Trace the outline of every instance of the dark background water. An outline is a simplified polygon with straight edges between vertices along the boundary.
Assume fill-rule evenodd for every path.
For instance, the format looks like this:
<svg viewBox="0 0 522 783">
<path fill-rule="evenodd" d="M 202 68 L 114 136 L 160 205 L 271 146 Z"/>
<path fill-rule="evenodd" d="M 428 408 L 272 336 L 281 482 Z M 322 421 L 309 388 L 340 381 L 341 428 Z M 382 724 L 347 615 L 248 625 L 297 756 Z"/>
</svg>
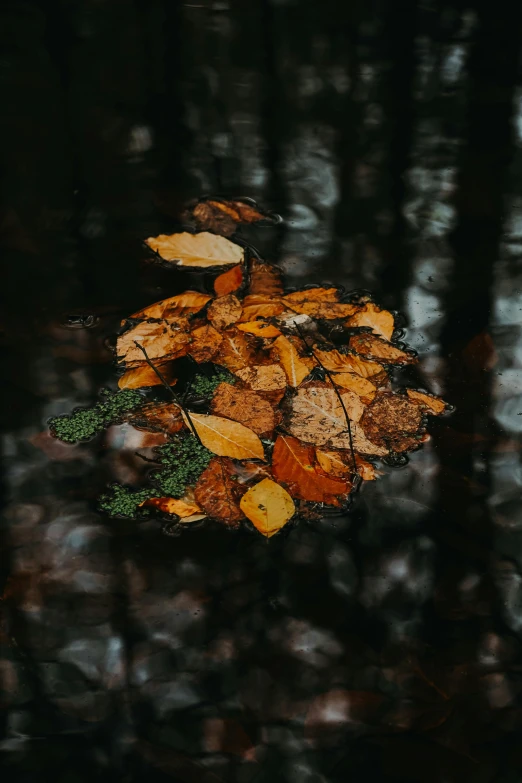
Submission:
<svg viewBox="0 0 522 783">
<path fill-rule="evenodd" d="M 522 82 L 520 69 L 522 5 L 505 1 L 379 0 L 76 0 L 0 2 L 0 233 L 3 307 L 1 409 L 7 504 L 1 530 L 3 599 L 0 644 L 1 763 L 9 780 L 75 782 L 91 780 L 269 783 L 335 783 L 342 781 L 517 783 L 522 780 L 522 533 L 520 439 L 522 428 Z M 372 291 L 379 302 L 405 314 L 406 340 L 420 352 L 419 368 L 405 380 L 444 395 L 458 410 L 432 427 L 433 440 L 404 467 L 363 488 L 350 515 L 297 526 L 271 543 L 209 527 L 169 539 L 155 526 L 110 521 L 95 512 L 95 498 L 107 481 L 137 482 L 144 469 L 133 452 L 149 445 L 124 426 L 87 445 L 65 447 L 46 436 L 47 417 L 95 400 L 101 385 L 115 383 L 106 341 L 124 314 L 202 281 L 143 264 L 142 238 L 177 227 L 183 203 L 204 193 L 251 196 L 286 218 L 281 229 L 253 229 L 246 238 L 285 270 L 289 285 L 328 281 Z M 72 314 L 92 316 L 83 330 L 67 328 Z"/>
</svg>

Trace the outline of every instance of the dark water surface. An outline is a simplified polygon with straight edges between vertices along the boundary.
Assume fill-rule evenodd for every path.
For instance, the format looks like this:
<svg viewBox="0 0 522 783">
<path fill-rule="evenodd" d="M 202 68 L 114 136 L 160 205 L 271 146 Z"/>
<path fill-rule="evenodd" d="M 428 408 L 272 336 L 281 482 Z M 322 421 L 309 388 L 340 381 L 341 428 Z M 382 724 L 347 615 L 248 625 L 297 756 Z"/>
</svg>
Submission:
<svg viewBox="0 0 522 783">
<path fill-rule="evenodd" d="M 522 6 L 505 1 L 387 0 L 80 0 L 0 1 L 0 231 L 3 311 L 1 409 L 7 505 L 1 529 L 3 599 L 0 650 L 1 763 L 8 781 L 75 783 L 94 780 L 260 783 L 522 782 L 522 525 L 520 443 L 522 428 L 522 88 L 520 65 Z M 123 315 L 202 281 L 143 264 L 142 238 L 177 228 L 183 203 L 204 193 L 251 196 L 286 218 L 282 228 L 249 230 L 244 237 L 285 270 L 289 286 L 324 281 L 371 290 L 381 304 L 404 313 L 407 342 L 419 351 L 420 364 L 403 379 L 445 396 L 458 410 L 432 427 L 433 440 L 402 469 L 391 469 L 360 492 L 349 515 L 301 525 L 270 542 L 210 527 L 168 539 L 157 526 L 112 521 L 96 513 L 95 497 L 109 480 L 134 483 L 143 472 L 133 431 L 121 426 L 85 446 L 66 447 L 46 435 L 48 417 L 94 401 L 101 385 L 115 383 L 107 341 Z"/>
</svg>

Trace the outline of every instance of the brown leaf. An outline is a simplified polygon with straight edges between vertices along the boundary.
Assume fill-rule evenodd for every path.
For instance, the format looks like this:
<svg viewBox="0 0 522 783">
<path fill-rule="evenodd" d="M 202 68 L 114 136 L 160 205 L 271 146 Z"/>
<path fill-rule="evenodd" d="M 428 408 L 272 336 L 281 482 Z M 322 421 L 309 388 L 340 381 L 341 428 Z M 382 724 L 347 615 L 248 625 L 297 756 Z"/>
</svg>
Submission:
<svg viewBox="0 0 522 783">
<path fill-rule="evenodd" d="M 245 517 L 239 507 L 240 486 L 230 477 L 233 467 L 228 460 L 213 458 L 199 479 L 194 490 L 195 500 L 208 515 L 232 527 L 238 527 L 239 521 Z"/>
<path fill-rule="evenodd" d="M 366 409 L 360 423 L 363 430 L 368 439 L 379 446 L 386 447 L 396 452 L 404 452 L 418 447 L 423 430 L 423 420 L 421 407 L 405 396 L 388 392 L 380 392 Z"/>
<path fill-rule="evenodd" d="M 133 369 L 128 370 L 118 379 L 118 387 L 121 389 L 133 389 L 161 385 L 162 382 L 154 371 L 147 363 Z M 162 364 L 158 362 L 155 364 L 169 385 L 174 386 L 177 382 L 177 378 L 174 377 L 174 363 Z"/>
<path fill-rule="evenodd" d="M 262 443 L 254 432 L 238 422 L 212 415 L 190 413 L 190 422 L 195 429 L 202 443 L 209 451 L 220 456 L 230 457 L 234 459 L 247 459 L 256 458 L 261 460 L 265 459 Z M 185 423 L 189 426 L 188 414 L 182 413 Z"/>
<path fill-rule="evenodd" d="M 249 367 L 254 360 L 255 356 L 255 340 L 235 328 L 232 328 L 222 332 L 223 341 L 218 354 L 215 359 L 215 363 L 225 367 L 232 373 L 236 373 L 244 368 Z"/>
<path fill-rule="evenodd" d="M 165 321 L 146 322 L 145 320 L 118 337 L 116 351 L 118 362 L 130 368 L 141 366 L 146 363 L 143 352 L 135 345 L 135 341 L 145 348 L 151 361 L 165 360 L 178 358 L 186 354 L 192 338 L 183 331 L 177 329 L 171 324 Z"/>
<path fill-rule="evenodd" d="M 173 434 L 181 430 L 184 426 L 180 408 L 175 403 L 169 402 L 152 402 L 143 406 L 133 413 L 129 415 L 129 422 L 137 429 L 154 432 L 162 432 Z"/>
<path fill-rule="evenodd" d="M 281 364 L 285 372 L 289 385 L 295 388 L 308 376 L 312 368 L 316 363 L 313 358 L 301 356 L 297 348 L 291 340 L 282 334 L 274 342 L 271 349 L 271 354 L 274 359 Z"/>
<path fill-rule="evenodd" d="M 223 237 L 207 232 L 193 234 L 185 232 L 168 235 L 161 235 L 149 238 L 144 242 L 165 261 L 172 262 L 178 266 L 195 267 L 208 267 L 242 263 L 244 259 L 244 249 L 240 246 Z"/>
<path fill-rule="evenodd" d="M 212 413 L 218 416 L 228 418 L 238 422 L 250 429 L 258 435 L 270 435 L 273 431 L 276 423 L 274 412 L 270 404 L 253 391 L 238 388 L 226 383 L 222 383 L 216 388 L 211 405 Z"/>
<path fill-rule="evenodd" d="M 335 385 L 354 392 L 365 402 L 368 403 L 374 398 L 377 389 L 375 385 L 366 379 L 354 373 L 348 372 L 344 373 L 336 373 L 333 377 Z"/>
<path fill-rule="evenodd" d="M 348 431 L 348 426 L 346 417 L 347 413 L 351 423 L 359 421 L 364 411 L 364 406 L 359 397 L 352 392 L 341 390 L 341 396 L 346 413 L 335 390 L 325 384 L 317 384 L 301 387 L 291 401 L 285 424 L 290 433 L 301 440 L 318 445 L 323 445 L 336 436 Z"/>
<path fill-rule="evenodd" d="M 240 507 L 244 514 L 265 537 L 269 538 L 279 531 L 291 518 L 295 512 L 295 506 L 291 497 L 284 488 L 269 478 L 265 478 L 246 492 L 241 499 Z"/>
<path fill-rule="evenodd" d="M 216 329 L 224 329 L 239 320 L 242 310 L 241 302 L 232 294 L 228 294 L 213 301 L 208 309 L 207 314 L 208 319 Z"/>
<path fill-rule="evenodd" d="M 251 334 L 255 336 L 267 339 L 279 336 L 281 333 L 279 329 L 268 322 L 259 318 L 258 320 L 237 324 L 237 328 L 241 331 Z"/>
<path fill-rule="evenodd" d="M 413 401 L 419 404 L 428 414 L 439 415 L 445 411 L 447 407 L 447 403 L 442 398 L 432 395 L 413 390 L 408 388 L 407 393 L 408 397 Z"/>
<path fill-rule="evenodd" d="M 295 312 L 319 319 L 330 320 L 349 317 L 358 311 L 358 305 L 340 303 L 325 301 L 318 301 L 288 302 L 287 300 L 288 307 Z"/>
<path fill-rule="evenodd" d="M 208 362 L 212 360 L 220 349 L 224 338 L 211 325 L 207 325 L 196 328 L 192 333 L 193 341 L 189 347 L 188 353 L 197 363 Z"/>
<path fill-rule="evenodd" d="M 346 326 L 351 327 L 370 327 L 372 331 L 381 336 L 386 340 L 391 340 L 394 329 L 394 319 L 393 314 L 386 310 L 382 310 L 372 302 L 368 302 L 356 313 L 346 321 Z"/>
<path fill-rule="evenodd" d="M 188 501 L 182 498 L 178 499 L 167 497 L 158 497 L 156 498 L 149 498 L 139 505 L 143 507 L 153 507 L 164 513 L 175 515 L 181 518 L 191 517 L 196 514 L 201 514 L 201 508 L 193 501 Z"/>
<path fill-rule="evenodd" d="M 182 316 L 185 317 L 198 313 L 207 303 L 212 298 L 208 295 L 192 291 L 187 291 L 183 293 L 160 301 L 134 313 L 130 318 L 135 319 L 161 319 L 166 320 Z"/>
<path fill-rule="evenodd" d="M 349 345 L 350 349 L 372 360 L 389 364 L 405 365 L 417 362 L 417 355 L 410 351 L 406 352 L 396 347 L 387 341 L 375 335 L 363 333 L 350 338 Z"/>
<path fill-rule="evenodd" d="M 251 295 L 258 294 L 273 296 L 277 296 L 283 293 L 282 273 L 278 268 L 257 259 L 252 259 L 250 270 L 249 287 L 249 292 Z"/>
<path fill-rule="evenodd" d="M 214 290 L 217 297 L 225 296 L 236 291 L 241 287 L 243 280 L 243 268 L 241 265 L 237 265 L 224 272 L 214 280 Z"/>
<path fill-rule="evenodd" d="M 325 368 L 332 372 L 346 373 L 349 372 L 359 375 L 364 378 L 368 378 L 382 374 L 383 370 L 382 366 L 376 362 L 373 362 L 361 359 L 353 354 L 343 354 L 336 350 L 325 351 L 315 346 L 314 352 L 317 357 Z"/>
<path fill-rule="evenodd" d="M 218 233 L 228 235 L 234 232 L 237 224 L 243 223 L 248 224 L 266 220 L 274 222 L 275 218 L 269 214 L 262 211 L 255 204 L 237 199 L 233 200 L 215 199 L 206 199 L 199 202 L 192 210 L 192 214 L 200 228 L 212 230 Z"/>
<path fill-rule="evenodd" d="M 318 287 L 316 288 L 310 288 L 293 292 L 282 297 L 283 301 L 288 302 L 291 307 L 294 304 L 317 303 L 329 302 L 330 303 L 335 303 L 339 302 L 339 293 L 338 289 L 333 287 L 327 288 Z"/>
<path fill-rule="evenodd" d="M 344 480 L 328 477 L 317 471 L 314 465 L 314 448 L 303 444 L 295 438 L 281 434 L 276 440 L 272 457 L 272 467 L 274 476 L 278 482 L 286 485 L 292 497 L 315 502 L 322 502 L 330 505 L 339 506 L 350 490 L 349 484 Z"/>
<path fill-rule="evenodd" d="M 267 392 L 278 391 L 286 389 L 287 383 L 286 376 L 283 369 L 277 364 L 266 365 L 249 367 L 236 371 L 235 374 L 249 386 L 252 390 Z"/>
</svg>

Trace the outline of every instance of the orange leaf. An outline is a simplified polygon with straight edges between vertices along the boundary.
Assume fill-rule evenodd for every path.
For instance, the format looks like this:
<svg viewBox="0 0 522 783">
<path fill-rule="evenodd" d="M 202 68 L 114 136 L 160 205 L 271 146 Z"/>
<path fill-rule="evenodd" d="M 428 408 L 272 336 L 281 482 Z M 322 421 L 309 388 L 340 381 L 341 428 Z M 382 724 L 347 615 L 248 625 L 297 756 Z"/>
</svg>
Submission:
<svg viewBox="0 0 522 783">
<path fill-rule="evenodd" d="M 356 313 L 346 321 L 346 326 L 351 327 L 369 327 L 377 334 L 390 341 L 394 330 L 394 319 L 393 314 L 386 310 L 382 310 L 372 302 L 368 302 Z"/>
<path fill-rule="evenodd" d="M 239 497 L 240 487 L 231 477 L 231 466 L 228 460 L 213 458 L 206 469 L 201 475 L 194 489 L 195 500 L 208 515 L 232 527 L 238 527 L 239 522 L 244 516 L 239 507 Z"/>
<path fill-rule="evenodd" d="M 268 538 L 274 535 L 288 522 L 295 512 L 295 506 L 291 497 L 284 488 L 269 478 L 265 478 L 247 491 L 241 500 L 240 507 L 247 518 L 251 521 L 258 531 Z"/>
<path fill-rule="evenodd" d="M 263 338 L 272 338 L 281 335 L 280 330 L 266 321 L 259 319 L 259 320 L 238 324 L 237 328 L 242 331 Z"/>
<path fill-rule="evenodd" d="M 237 265 L 219 275 L 214 282 L 214 291 L 218 297 L 225 296 L 230 293 L 232 293 L 239 289 L 243 281 L 243 269 L 241 265 Z"/>
<path fill-rule="evenodd" d="M 235 327 L 222 332 L 223 343 L 218 354 L 215 358 L 215 363 L 225 367 L 231 372 L 236 373 L 240 370 L 249 366 L 254 361 L 255 353 L 254 347 L 255 341 L 249 336 L 239 331 Z"/>
<path fill-rule="evenodd" d="M 191 291 L 187 291 L 183 293 L 160 301 L 134 313 L 130 318 L 135 319 L 161 319 L 166 320 L 183 316 L 193 315 L 201 310 L 211 298 L 209 295 Z"/>
<path fill-rule="evenodd" d="M 188 353 L 197 363 L 208 362 L 213 359 L 220 348 L 224 338 L 212 326 L 208 325 L 196 328 L 192 333 L 193 341 L 189 348 Z"/>
<path fill-rule="evenodd" d="M 274 301 L 267 302 L 261 301 L 256 302 L 255 299 L 262 299 L 265 297 L 256 297 L 248 296 L 243 301 L 243 311 L 240 320 L 242 322 L 249 322 L 259 318 L 268 318 L 277 316 L 284 312 L 285 308 L 280 302 Z"/>
<path fill-rule="evenodd" d="M 203 199 L 191 211 L 200 228 L 208 229 L 224 235 L 233 234 L 238 223 L 253 223 L 265 220 L 272 222 L 278 222 L 279 218 L 261 211 L 254 202 L 249 202 L 237 199 L 232 200 L 216 199 Z"/>
<path fill-rule="evenodd" d="M 130 368 L 146 364 L 143 352 L 135 345 L 135 341 L 145 348 L 149 358 L 153 361 L 178 358 L 186 354 L 191 339 L 189 335 L 165 321 L 148 322 L 144 321 L 118 337 L 116 348 L 118 362 Z"/>
<path fill-rule="evenodd" d="M 153 507 L 164 513 L 172 514 L 182 518 L 189 517 L 195 514 L 201 514 L 201 509 L 195 502 L 182 499 L 176 499 L 168 497 L 159 497 L 155 498 L 149 498 L 139 505 L 146 507 Z"/>
<path fill-rule="evenodd" d="M 316 303 L 328 302 L 333 303 L 339 302 L 339 293 L 338 289 L 333 287 L 329 288 L 324 288 L 318 287 L 316 288 L 311 288 L 293 292 L 282 297 L 283 301 L 287 302 L 292 306 L 293 304 Z"/>
<path fill-rule="evenodd" d="M 302 357 L 293 343 L 286 336 L 282 335 L 275 340 L 272 346 L 271 354 L 276 361 L 280 362 L 285 372 L 289 385 L 295 388 L 308 376 L 312 368 L 317 363 L 310 357 Z"/>
<path fill-rule="evenodd" d="M 354 471 L 350 452 L 328 451 L 316 449 L 316 459 L 321 469 L 326 473 L 338 477 L 349 477 Z"/>
<path fill-rule="evenodd" d="M 169 235 L 160 235 L 156 237 L 151 237 L 145 240 L 146 244 L 160 256 L 164 261 L 173 262 L 178 266 L 195 267 L 208 267 L 242 263 L 244 259 L 244 249 L 240 246 L 223 237 L 207 232 L 193 234 L 186 232 Z"/>
<path fill-rule="evenodd" d="M 132 389 L 156 386 L 162 383 L 158 376 L 149 365 L 146 364 L 127 371 L 118 379 L 118 387 L 121 389 Z M 157 363 L 156 365 L 163 376 L 172 387 L 177 383 L 177 379 L 173 375 L 174 371 L 174 367 L 172 363 L 164 364 Z"/>
<path fill-rule="evenodd" d="M 261 460 L 265 459 L 262 443 L 254 432 L 238 422 L 212 415 L 190 413 L 190 421 L 194 427 L 202 443 L 209 451 L 220 456 L 226 456 L 235 459 L 247 459 L 256 458 Z M 185 423 L 189 426 L 188 414 L 182 413 Z"/>
<path fill-rule="evenodd" d="M 249 293 L 258 295 L 260 294 L 273 296 L 277 296 L 283 293 L 282 273 L 278 268 L 254 258 L 251 263 L 249 285 Z"/>
<path fill-rule="evenodd" d="M 222 383 L 216 388 L 211 404 L 211 409 L 213 414 L 239 422 L 259 435 L 270 435 L 275 426 L 275 416 L 271 405 L 265 400 L 253 391 L 238 388 L 227 383 Z"/>
<path fill-rule="evenodd" d="M 315 502 L 322 502 L 338 507 L 349 491 L 349 484 L 344 480 L 328 477 L 318 472 L 314 466 L 314 448 L 303 444 L 295 438 L 284 435 L 279 435 L 275 443 L 272 458 L 272 467 L 274 476 L 278 482 L 285 484 L 293 497 Z"/>
<path fill-rule="evenodd" d="M 324 351 L 316 347 L 314 353 L 326 369 L 332 372 L 346 373 L 349 372 L 355 373 L 364 378 L 372 377 L 383 372 L 383 368 L 380 364 L 361 359 L 353 354 L 341 354 L 338 350 Z"/>
<path fill-rule="evenodd" d="M 380 473 L 376 470 L 374 465 L 370 462 L 366 460 L 358 454 L 356 454 L 356 459 L 357 471 L 361 478 L 366 481 L 371 480 L 375 480 Z"/>
<path fill-rule="evenodd" d="M 406 352 L 396 347 L 387 341 L 373 334 L 362 333 L 350 338 L 349 345 L 350 349 L 372 360 L 389 364 L 394 364 L 403 365 L 417 362 L 417 355 L 410 351 Z"/>
<path fill-rule="evenodd" d="M 432 395 L 413 390 L 408 388 L 407 393 L 408 397 L 413 401 L 418 403 L 422 407 L 429 413 L 433 415 L 440 415 L 447 409 L 447 403 L 442 398 Z"/>
</svg>

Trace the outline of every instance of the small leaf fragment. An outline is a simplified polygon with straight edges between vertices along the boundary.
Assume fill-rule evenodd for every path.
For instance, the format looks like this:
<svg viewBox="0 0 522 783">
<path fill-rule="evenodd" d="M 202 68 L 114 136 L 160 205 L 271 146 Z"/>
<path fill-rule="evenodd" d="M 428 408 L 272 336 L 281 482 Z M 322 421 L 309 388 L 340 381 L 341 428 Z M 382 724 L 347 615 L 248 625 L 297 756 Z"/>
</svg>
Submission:
<svg viewBox="0 0 522 783">
<path fill-rule="evenodd" d="M 285 489 L 271 479 L 265 478 L 246 492 L 241 499 L 240 507 L 245 516 L 251 521 L 258 531 L 268 538 L 278 532 L 291 518 L 295 512 L 295 506 L 291 497 Z"/>
<path fill-rule="evenodd" d="M 217 297 L 225 296 L 238 290 L 241 286 L 243 282 L 243 268 L 241 265 L 237 265 L 219 275 L 214 281 L 214 290 Z"/>
<path fill-rule="evenodd" d="M 201 508 L 193 501 L 188 501 L 182 498 L 178 499 L 167 497 L 154 497 L 146 500 L 139 505 L 143 507 L 153 507 L 164 513 L 175 515 L 181 518 L 189 517 L 195 514 L 201 514 Z"/>
</svg>

